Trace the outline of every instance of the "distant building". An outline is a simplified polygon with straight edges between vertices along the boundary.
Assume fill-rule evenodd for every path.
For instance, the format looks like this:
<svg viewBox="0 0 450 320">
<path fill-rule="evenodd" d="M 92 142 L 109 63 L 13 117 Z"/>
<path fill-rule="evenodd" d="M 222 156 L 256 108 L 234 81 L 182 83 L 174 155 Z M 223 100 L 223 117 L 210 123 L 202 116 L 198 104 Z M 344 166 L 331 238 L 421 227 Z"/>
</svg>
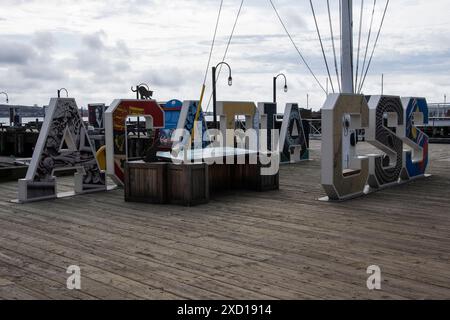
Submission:
<svg viewBox="0 0 450 320">
<path fill-rule="evenodd" d="M 450 117 L 450 103 L 445 103 L 447 104 L 441 103 L 430 103 L 429 106 L 429 114 L 430 118 L 437 118 Z"/>
<path fill-rule="evenodd" d="M 26 118 L 37 118 L 44 117 L 44 110 L 42 107 L 36 106 L 13 105 L 9 104 L 0 104 L 0 117 L 3 118 L 9 118 L 10 116 L 10 108 L 14 108 L 21 117 Z"/>
</svg>

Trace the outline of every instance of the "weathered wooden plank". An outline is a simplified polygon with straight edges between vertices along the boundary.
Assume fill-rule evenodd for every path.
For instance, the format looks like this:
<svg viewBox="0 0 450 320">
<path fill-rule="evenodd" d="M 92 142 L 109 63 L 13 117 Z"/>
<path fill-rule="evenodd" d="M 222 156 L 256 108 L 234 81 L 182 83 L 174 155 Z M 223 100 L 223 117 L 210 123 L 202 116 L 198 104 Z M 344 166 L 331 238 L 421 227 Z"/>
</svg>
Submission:
<svg viewBox="0 0 450 320">
<path fill-rule="evenodd" d="M 123 202 L 123 190 L 74 198 L 20 206 L 9 203 L 17 194 L 17 183 L 0 184 L 0 249 L 14 260 L 0 257 L 0 299 L 91 298 L 278 298 L 282 299 L 335 298 L 369 298 L 450 299 L 450 223 L 449 208 L 450 172 L 449 167 L 450 145 L 431 146 L 431 178 L 376 193 L 364 198 L 340 204 L 330 204 L 317 201 L 324 193 L 320 185 L 320 144 L 311 142 L 313 161 L 281 167 L 279 192 L 259 193 L 240 191 L 213 195 L 209 204 L 194 209 Z M 86 266 L 90 291 L 73 294 L 54 289 L 65 284 L 57 275 L 74 259 Z M 381 265 L 383 273 L 383 291 L 370 293 L 365 287 L 365 270 L 369 264 Z M 60 192 L 73 188 L 73 178 L 58 178 Z M 141 173 L 133 178 L 143 190 L 155 187 L 146 184 Z M 363 143 L 359 150 L 373 150 Z"/>
<path fill-rule="evenodd" d="M 316 280 L 317 282 L 317 279 Z M 342 287 L 342 284 L 341 285 Z"/>
</svg>

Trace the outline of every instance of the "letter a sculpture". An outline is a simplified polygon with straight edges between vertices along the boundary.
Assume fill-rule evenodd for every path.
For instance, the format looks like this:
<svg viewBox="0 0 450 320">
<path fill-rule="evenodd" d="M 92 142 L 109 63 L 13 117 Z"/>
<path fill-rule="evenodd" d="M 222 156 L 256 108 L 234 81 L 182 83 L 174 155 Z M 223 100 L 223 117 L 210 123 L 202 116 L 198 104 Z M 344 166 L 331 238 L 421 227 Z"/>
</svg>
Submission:
<svg viewBox="0 0 450 320">
<path fill-rule="evenodd" d="M 77 170 L 75 177 L 75 194 L 80 194 L 93 192 L 106 191 L 105 173 L 100 170 L 97 160 L 75 100 L 71 98 L 54 98 L 50 100 L 49 111 L 41 131 L 26 178 L 19 181 L 19 202 L 23 203 L 57 198 L 56 181 L 54 175 L 55 171 Z"/>
</svg>

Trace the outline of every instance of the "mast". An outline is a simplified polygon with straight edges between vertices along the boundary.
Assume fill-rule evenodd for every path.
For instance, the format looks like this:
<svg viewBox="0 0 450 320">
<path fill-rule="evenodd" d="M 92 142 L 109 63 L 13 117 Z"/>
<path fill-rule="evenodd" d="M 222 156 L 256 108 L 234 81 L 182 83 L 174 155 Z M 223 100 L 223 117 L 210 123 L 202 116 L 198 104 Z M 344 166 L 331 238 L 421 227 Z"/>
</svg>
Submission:
<svg viewBox="0 0 450 320">
<path fill-rule="evenodd" d="M 341 71 L 342 93 L 349 94 L 355 94 L 353 74 L 353 0 L 340 0 L 341 28 Z M 351 121 L 351 117 L 348 113 L 343 119 L 347 129 L 343 135 L 342 145 L 343 151 L 342 164 L 344 169 L 350 169 L 352 160 L 356 157 L 356 142 L 357 136 L 356 131 L 349 128 Z"/>
<path fill-rule="evenodd" d="M 341 12 L 341 71 L 342 93 L 354 93 L 353 66 L 353 7 L 352 0 L 340 0 Z"/>
</svg>

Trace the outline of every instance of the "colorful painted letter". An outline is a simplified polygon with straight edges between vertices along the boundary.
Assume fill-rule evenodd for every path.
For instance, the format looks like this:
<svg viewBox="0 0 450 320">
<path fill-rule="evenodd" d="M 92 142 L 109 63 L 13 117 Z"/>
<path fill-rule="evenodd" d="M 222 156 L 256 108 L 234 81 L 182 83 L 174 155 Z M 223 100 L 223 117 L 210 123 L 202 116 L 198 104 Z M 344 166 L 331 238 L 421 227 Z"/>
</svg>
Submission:
<svg viewBox="0 0 450 320">
<path fill-rule="evenodd" d="M 404 161 L 404 165 L 409 178 L 413 178 L 422 176 L 425 174 L 428 164 L 429 159 L 428 156 L 428 149 L 429 139 L 427 135 L 416 126 L 421 125 L 425 125 L 429 123 L 429 115 L 427 102 L 425 98 L 403 98 L 402 102 L 405 109 L 406 123 L 406 135 L 404 139 L 405 144 L 409 146 L 412 150 L 405 151 Z"/>
<path fill-rule="evenodd" d="M 146 121 L 146 129 L 157 129 L 164 128 L 165 123 L 164 112 L 155 100 L 115 100 L 108 109 L 105 114 L 105 133 L 107 164 L 107 174 L 119 185 L 123 185 L 124 179 L 124 165 L 127 159 L 127 143 L 126 122 L 128 117 L 143 117 Z"/>
<path fill-rule="evenodd" d="M 275 124 L 277 112 L 277 103 L 258 103 L 258 109 L 261 116 L 261 130 L 267 130 L 267 145 L 261 146 L 263 151 L 272 151 L 272 130 L 276 130 L 276 126 Z"/>
<path fill-rule="evenodd" d="M 369 162 L 367 157 L 355 157 L 349 160 L 350 168 L 343 169 L 343 137 L 348 131 L 368 127 L 369 121 L 369 110 L 366 99 L 363 95 L 338 94 L 332 94 L 328 96 L 322 110 L 322 184 L 330 200 L 342 200 L 362 195 L 364 191 L 369 174 Z"/>
<path fill-rule="evenodd" d="M 199 101 L 184 101 L 179 118 L 178 122 L 177 129 L 184 130 L 190 135 L 188 136 L 182 137 L 182 144 L 190 148 L 192 146 L 190 144 L 194 141 L 193 137 L 195 137 L 202 141 L 202 147 L 206 148 L 208 144 L 208 137 L 206 137 L 208 128 L 204 114 L 202 110 L 198 110 L 199 103 Z M 198 114 L 197 124 L 195 128 L 194 127 L 197 114 L 197 110 Z"/>
<path fill-rule="evenodd" d="M 223 137 L 225 137 L 225 143 L 227 147 L 235 147 L 235 135 L 230 130 L 242 129 L 242 127 L 237 125 L 237 119 L 243 126 L 245 131 L 253 128 L 256 132 L 256 138 L 258 138 L 260 117 L 258 109 L 254 102 L 233 102 L 229 101 L 225 102 L 217 102 L 217 113 L 220 117 L 220 127 Z M 245 117 L 245 121 L 244 123 L 240 117 Z M 259 143 L 258 141 L 256 144 L 256 150 Z"/>
<path fill-rule="evenodd" d="M 283 118 L 283 122 L 280 134 L 280 144 L 283 148 L 281 155 L 281 162 L 285 162 L 296 163 L 308 159 L 309 157 L 308 153 L 307 138 L 305 134 L 302 120 L 300 110 L 297 104 L 287 104 Z"/>
<path fill-rule="evenodd" d="M 381 155 L 371 155 L 369 167 L 370 174 L 368 182 L 371 188 L 382 188 L 399 182 L 400 177 L 403 167 L 403 143 L 402 138 L 404 135 L 404 112 L 400 97 L 390 96 L 372 96 L 369 101 L 370 116 L 369 127 L 366 131 L 366 140 L 384 153 Z"/>
<path fill-rule="evenodd" d="M 64 98 L 53 98 L 50 102 L 48 112 L 39 136 L 30 166 L 25 179 L 19 180 L 19 202 L 26 202 L 57 198 L 55 171 L 77 170 L 75 177 L 75 193 L 79 194 L 106 190 L 105 175 L 100 169 L 95 156 L 95 152 L 92 146 L 78 108 L 74 99 Z"/>
<path fill-rule="evenodd" d="M 414 178 L 424 177 L 428 162 L 428 137 L 415 126 L 428 123 L 428 108 L 425 98 L 402 98 L 394 96 L 379 96 L 365 97 L 357 95 L 330 95 L 322 110 L 322 184 L 330 200 L 343 200 L 376 191 L 383 188 L 405 183 Z M 353 170 L 342 170 L 342 159 L 344 155 L 343 140 L 342 127 L 344 132 L 357 129 L 365 129 L 365 134 L 366 141 L 380 150 L 380 154 L 373 154 L 356 158 L 365 160 L 360 164 L 360 170 L 355 171 L 355 157 L 350 157 L 350 163 Z M 360 119 L 360 125 L 355 127 L 352 119 Z M 411 150 L 404 150 L 404 143 L 408 145 Z"/>
</svg>

